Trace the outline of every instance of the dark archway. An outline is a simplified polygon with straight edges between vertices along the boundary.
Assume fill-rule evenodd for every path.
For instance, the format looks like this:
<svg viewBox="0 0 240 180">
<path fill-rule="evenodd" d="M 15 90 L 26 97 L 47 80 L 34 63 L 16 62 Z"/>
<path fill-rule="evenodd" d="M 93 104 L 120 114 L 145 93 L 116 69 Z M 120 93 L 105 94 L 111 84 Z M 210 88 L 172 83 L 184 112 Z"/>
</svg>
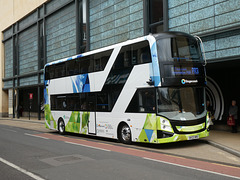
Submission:
<svg viewBox="0 0 240 180">
<path fill-rule="evenodd" d="M 237 101 L 238 106 L 240 106 L 240 60 L 227 60 L 219 62 L 216 60 L 215 62 L 209 63 L 207 65 L 207 75 L 208 79 L 206 91 L 206 95 L 208 99 L 212 104 L 213 108 L 215 108 L 215 115 L 216 120 L 221 120 L 224 122 L 226 121 L 228 114 L 228 110 L 231 103 L 233 99 Z"/>
</svg>

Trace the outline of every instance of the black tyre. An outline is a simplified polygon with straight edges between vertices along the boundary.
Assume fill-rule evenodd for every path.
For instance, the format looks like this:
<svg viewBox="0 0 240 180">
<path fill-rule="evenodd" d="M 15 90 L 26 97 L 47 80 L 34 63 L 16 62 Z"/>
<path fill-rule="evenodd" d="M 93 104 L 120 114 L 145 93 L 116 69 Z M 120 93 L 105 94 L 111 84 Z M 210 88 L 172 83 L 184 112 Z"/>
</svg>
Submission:
<svg viewBox="0 0 240 180">
<path fill-rule="evenodd" d="M 59 134 L 63 135 L 64 133 L 65 135 L 65 124 L 63 120 L 64 119 L 60 119 L 58 123 L 58 128 Z"/>
<path fill-rule="evenodd" d="M 131 144 L 131 131 L 130 127 L 126 124 L 122 124 L 119 129 L 118 136 L 120 141 L 125 144 Z"/>
</svg>

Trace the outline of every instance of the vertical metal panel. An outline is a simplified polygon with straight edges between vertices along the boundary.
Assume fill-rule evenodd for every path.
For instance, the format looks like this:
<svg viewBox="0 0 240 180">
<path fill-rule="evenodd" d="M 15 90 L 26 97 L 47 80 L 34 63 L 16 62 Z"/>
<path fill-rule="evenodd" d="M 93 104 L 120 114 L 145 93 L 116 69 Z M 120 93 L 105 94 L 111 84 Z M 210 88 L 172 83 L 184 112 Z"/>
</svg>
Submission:
<svg viewBox="0 0 240 180">
<path fill-rule="evenodd" d="M 90 29 L 89 18 L 90 14 L 89 7 L 89 0 L 86 0 L 86 51 L 89 51 L 90 49 Z"/>
<path fill-rule="evenodd" d="M 37 25 L 35 25 L 31 27 L 24 31 L 19 34 L 19 75 L 36 71 L 38 71 L 38 45 L 37 40 L 38 34 Z"/>
<path fill-rule="evenodd" d="M 30 25 L 31 24 L 32 24 L 36 22 L 38 18 L 38 13 L 36 9 L 34 12 L 27 16 L 25 18 L 20 21 L 19 22 L 19 30 L 21 30 Z"/>
<path fill-rule="evenodd" d="M 49 62 L 69 56 L 76 54 L 76 25 L 75 10 L 74 3 L 71 3 L 71 4 L 65 7 L 59 11 L 46 18 L 46 44 L 47 62 Z"/>
<path fill-rule="evenodd" d="M 38 87 L 38 91 L 37 89 L 38 94 L 37 98 L 38 96 L 37 100 L 38 98 L 38 120 L 41 120 L 41 95 L 40 97 L 41 89 L 39 85 Z"/>
<path fill-rule="evenodd" d="M 4 43 L 5 47 L 4 56 L 5 54 L 5 78 L 12 77 L 13 75 L 13 42 L 11 38 L 10 40 L 9 40 Z"/>
<path fill-rule="evenodd" d="M 82 51 L 80 51 L 80 47 L 82 43 L 81 40 L 82 42 L 81 37 L 81 28 L 80 30 L 81 24 L 80 18 L 82 3 L 79 3 L 79 0 L 75 0 L 75 9 L 76 13 L 75 17 L 76 21 L 76 54 L 78 54 Z"/>
<path fill-rule="evenodd" d="M 5 40 L 10 37 L 12 36 L 13 27 L 12 26 L 10 27 L 6 30 L 3 32 L 4 40 Z"/>
<path fill-rule="evenodd" d="M 164 0 L 163 3 L 163 17 L 164 27 L 164 31 L 168 31 L 169 29 L 168 20 L 169 22 L 168 11 L 168 0 Z"/>
<path fill-rule="evenodd" d="M 46 4 L 46 13 L 48 14 L 63 6 L 63 5 L 72 1 L 73 0 L 54 0 L 50 1 L 50 2 Z"/>
<path fill-rule="evenodd" d="M 143 5 L 143 9 L 144 13 L 143 11 L 144 15 L 143 13 L 144 28 L 144 35 L 148 35 L 149 33 L 149 0 L 145 0 Z"/>
</svg>

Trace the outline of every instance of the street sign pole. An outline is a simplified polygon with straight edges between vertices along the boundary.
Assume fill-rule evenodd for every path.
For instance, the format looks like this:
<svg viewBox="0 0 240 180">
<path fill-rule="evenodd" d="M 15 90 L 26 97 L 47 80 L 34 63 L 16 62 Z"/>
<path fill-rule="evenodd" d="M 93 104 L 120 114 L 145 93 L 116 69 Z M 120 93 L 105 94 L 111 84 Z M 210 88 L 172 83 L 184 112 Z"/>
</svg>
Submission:
<svg viewBox="0 0 240 180">
<path fill-rule="evenodd" d="M 33 93 L 29 93 L 29 119 L 30 121 L 30 116 L 32 103 L 33 97 Z"/>
</svg>

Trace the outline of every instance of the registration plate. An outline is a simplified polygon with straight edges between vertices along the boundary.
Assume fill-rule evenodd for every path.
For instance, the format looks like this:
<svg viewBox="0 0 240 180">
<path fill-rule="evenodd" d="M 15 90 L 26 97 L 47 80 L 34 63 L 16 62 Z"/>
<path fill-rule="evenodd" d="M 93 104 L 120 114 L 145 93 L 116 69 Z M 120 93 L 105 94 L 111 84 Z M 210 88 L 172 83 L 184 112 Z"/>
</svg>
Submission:
<svg viewBox="0 0 240 180">
<path fill-rule="evenodd" d="M 199 135 L 195 135 L 193 136 L 189 136 L 188 139 L 189 140 L 199 139 Z"/>
</svg>

